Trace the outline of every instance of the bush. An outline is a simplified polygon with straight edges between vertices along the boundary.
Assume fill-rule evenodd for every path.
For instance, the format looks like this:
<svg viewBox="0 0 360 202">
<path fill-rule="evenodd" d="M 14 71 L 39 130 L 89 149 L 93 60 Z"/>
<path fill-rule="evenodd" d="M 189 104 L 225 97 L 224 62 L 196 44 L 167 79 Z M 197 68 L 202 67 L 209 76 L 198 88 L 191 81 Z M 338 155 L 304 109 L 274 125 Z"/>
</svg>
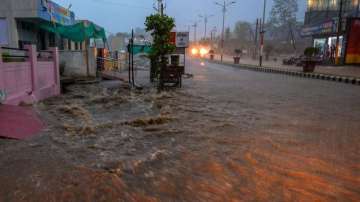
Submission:
<svg viewBox="0 0 360 202">
<path fill-rule="evenodd" d="M 241 55 L 242 54 L 242 50 L 240 49 L 235 49 L 234 51 L 237 56 Z"/>
<path fill-rule="evenodd" d="M 3 62 L 10 62 L 8 61 L 9 59 L 10 54 L 6 52 L 3 52 L 2 54 L 2 58 Z"/>
<path fill-rule="evenodd" d="M 305 49 L 304 54 L 306 57 L 313 57 L 319 54 L 320 51 L 319 48 L 311 47 L 309 47 Z"/>
<path fill-rule="evenodd" d="M 2 53 L 2 61 L 6 63 L 15 62 L 24 62 L 27 60 L 24 58 L 17 58 L 11 57 L 10 53 L 6 52 Z"/>
</svg>

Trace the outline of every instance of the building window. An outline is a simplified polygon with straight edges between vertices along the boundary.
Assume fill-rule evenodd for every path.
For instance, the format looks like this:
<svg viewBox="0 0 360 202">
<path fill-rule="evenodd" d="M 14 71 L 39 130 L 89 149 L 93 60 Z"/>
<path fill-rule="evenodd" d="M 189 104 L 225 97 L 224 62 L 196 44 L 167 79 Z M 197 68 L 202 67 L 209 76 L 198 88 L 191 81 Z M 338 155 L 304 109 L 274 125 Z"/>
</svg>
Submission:
<svg viewBox="0 0 360 202">
<path fill-rule="evenodd" d="M 8 24 L 5 18 L 0 18 L 0 45 L 7 45 L 9 43 L 8 36 Z"/>
<path fill-rule="evenodd" d="M 340 0 L 307 0 L 308 4 L 308 10 L 324 11 L 327 10 L 339 10 Z M 343 7 L 344 11 L 349 10 L 357 9 L 360 0 L 343 0 Z"/>
</svg>

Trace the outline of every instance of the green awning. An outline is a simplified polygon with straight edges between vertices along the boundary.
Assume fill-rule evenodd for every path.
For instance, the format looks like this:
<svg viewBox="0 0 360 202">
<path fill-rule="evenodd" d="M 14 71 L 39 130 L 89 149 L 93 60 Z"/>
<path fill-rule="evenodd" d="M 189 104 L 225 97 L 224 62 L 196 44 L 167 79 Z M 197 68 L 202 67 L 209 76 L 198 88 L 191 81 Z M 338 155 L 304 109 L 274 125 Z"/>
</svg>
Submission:
<svg viewBox="0 0 360 202">
<path fill-rule="evenodd" d="M 67 26 L 60 25 L 47 22 L 40 23 L 40 28 L 59 35 L 63 37 L 71 40 L 75 42 L 80 42 L 84 41 L 88 39 L 102 39 L 106 41 L 106 36 L 104 28 L 100 27 L 93 23 L 89 21 L 79 21 L 79 22 L 73 25 Z"/>
</svg>

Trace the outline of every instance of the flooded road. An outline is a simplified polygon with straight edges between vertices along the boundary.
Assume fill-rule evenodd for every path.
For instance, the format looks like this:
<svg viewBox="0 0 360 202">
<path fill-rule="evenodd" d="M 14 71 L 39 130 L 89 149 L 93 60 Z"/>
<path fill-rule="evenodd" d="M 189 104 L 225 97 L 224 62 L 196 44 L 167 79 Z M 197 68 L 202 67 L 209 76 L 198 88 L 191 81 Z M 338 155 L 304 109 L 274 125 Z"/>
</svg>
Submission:
<svg viewBox="0 0 360 202">
<path fill-rule="evenodd" d="M 141 90 L 131 91 L 124 85 L 108 82 L 98 85 L 77 85 L 70 87 L 68 94 L 38 104 L 36 108 L 48 124 L 48 129 L 37 138 L 24 142 L 0 140 L 0 201 L 360 201 L 360 87 L 352 85 L 243 70 L 209 63 L 202 65 L 196 60 L 189 60 L 187 71 L 194 76 L 184 80 L 184 88 L 160 93 L 148 86 Z"/>
</svg>

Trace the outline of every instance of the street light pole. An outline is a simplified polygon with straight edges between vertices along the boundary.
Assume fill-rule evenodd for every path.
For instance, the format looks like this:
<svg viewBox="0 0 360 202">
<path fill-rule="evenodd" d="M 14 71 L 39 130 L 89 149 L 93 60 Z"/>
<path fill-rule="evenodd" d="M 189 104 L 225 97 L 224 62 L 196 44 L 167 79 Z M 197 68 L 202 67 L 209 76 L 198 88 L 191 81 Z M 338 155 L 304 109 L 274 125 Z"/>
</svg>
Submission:
<svg viewBox="0 0 360 202">
<path fill-rule="evenodd" d="M 206 16 L 204 22 L 205 20 L 205 26 L 204 30 L 205 28 L 204 33 L 204 38 L 206 41 L 207 33 L 207 25 L 208 19 Z"/>
<path fill-rule="evenodd" d="M 340 0 L 339 12 L 338 19 L 338 23 L 336 39 L 336 50 L 335 63 L 338 64 L 339 64 L 340 60 L 339 62 L 340 57 L 339 59 L 340 49 L 340 37 L 342 30 L 342 16 L 343 4 L 343 0 Z"/>
<path fill-rule="evenodd" d="M 255 49 L 254 47 L 254 52 L 253 59 L 256 59 L 258 55 L 258 40 L 259 24 L 259 20 L 257 17 L 256 22 L 255 34 L 254 41 L 254 45 Z"/>
<path fill-rule="evenodd" d="M 227 9 L 227 7 L 231 5 L 237 3 L 234 1 L 228 2 L 225 0 L 223 2 L 223 4 L 216 2 L 214 3 L 217 5 L 222 7 L 223 17 L 222 27 L 221 42 L 221 62 L 223 61 L 224 47 L 224 40 L 225 24 L 225 16 Z"/>
<path fill-rule="evenodd" d="M 204 39 L 208 38 L 207 37 L 207 26 L 208 20 L 209 18 L 215 16 L 213 15 L 206 15 L 202 16 L 204 15 L 199 15 L 200 18 L 204 18 Z"/>
<path fill-rule="evenodd" d="M 225 23 L 225 15 L 226 11 L 225 2 L 224 0 L 223 15 L 222 29 L 221 40 L 221 62 L 223 61 L 224 47 L 224 39 Z"/>
<path fill-rule="evenodd" d="M 163 2 L 163 0 L 156 0 L 157 2 L 157 6 L 156 8 L 154 4 L 154 7 L 153 7 L 155 11 L 157 11 L 158 14 L 161 14 L 161 9 Z"/>
<path fill-rule="evenodd" d="M 193 25 L 194 29 L 194 42 L 196 45 L 197 41 L 197 27 L 198 25 L 196 21 Z"/>
<path fill-rule="evenodd" d="M 213 29 L 211 31 L 211 41 L 213 41 L 215 37 L 217 30 L 216 26 L 215 28 L 214 26 Z"/>
<path fill-rule="evenodd" d="M 264 0 L 263 14 L 261 34 L 261 39 L 260 52 L 259 65 L 261 68 L 263 61 L 263 55 L 264 47 L 264 43 L 265 27 L 264 29 L 265 25 L 266 9 L 266 0 Z"/>
</svg>

